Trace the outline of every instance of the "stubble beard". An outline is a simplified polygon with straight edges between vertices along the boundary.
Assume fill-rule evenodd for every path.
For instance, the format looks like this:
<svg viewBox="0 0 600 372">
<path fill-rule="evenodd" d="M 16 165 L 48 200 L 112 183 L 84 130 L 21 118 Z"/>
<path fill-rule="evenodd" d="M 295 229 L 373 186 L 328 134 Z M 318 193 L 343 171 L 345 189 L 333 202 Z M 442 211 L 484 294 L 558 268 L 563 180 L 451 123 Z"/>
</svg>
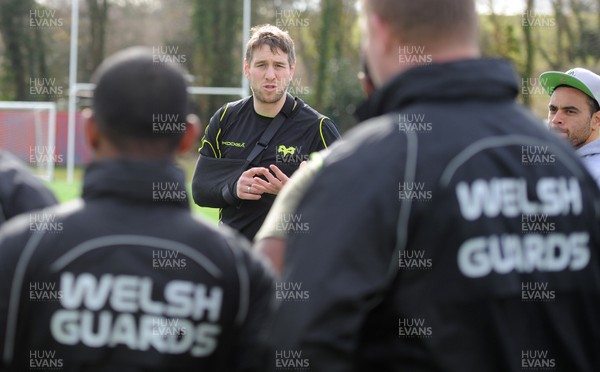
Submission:
<svg viewBox="0 0 600 372">
<path fill-rule="evenodd" d="M 573 148 L 578 149 L 585 145 L 587 140 L 592 133 L 591 126 L 590 122 L 590 127 L 586 127 L 581 131 L 573 131 L 569 130 L 567 133 L 567 141 L 571 144 Z"/>
<path fill-rule="evenodd" d="M 270 104 L 278 102 L 286 93 L 289 85 L 289 83 L 281 90 L 277 89 L 273 98 L 269 98 L 264 95 L 260 87 L 255 89 L 253 86 L 252 90 L 255 99 L 262 103 Z"/>
</svg>

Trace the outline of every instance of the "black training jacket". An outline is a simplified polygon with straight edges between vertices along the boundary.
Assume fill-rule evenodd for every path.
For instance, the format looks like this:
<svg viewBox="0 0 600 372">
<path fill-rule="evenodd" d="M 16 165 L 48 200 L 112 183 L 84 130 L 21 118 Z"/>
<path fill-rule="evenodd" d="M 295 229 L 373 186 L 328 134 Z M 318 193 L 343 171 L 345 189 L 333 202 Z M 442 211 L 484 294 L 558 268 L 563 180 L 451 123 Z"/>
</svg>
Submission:
<svg viewBox="0 0 600 372">
<path fill-rule="evenodd" d="M 248 243 L 227 229 L 220 232 L 190 213 L 183 172 L 172 163 L 117 159 L 94 163 L 86 170 L 82 200 L 11 219 L 0 231 L 0 351 L 3 368 L 14 371 L 38 370 L 85 371 L 254 371 L 260 331 L 268 316 L 272 294 L 272 277 L 248 249 Z"/>
<path fill-rule="evenodd" d="M 282 282 L 276 284 L 276 299 L 281 300 L 270 337 L 269 366 L 273 369 L 289 366 L 296 371 L 309 364 L 311 371 L 337 372 L 342 371 L 473 371 L 500 372 L 544 370 L 589 372 L 600 371 L 600 240 L 599 215 L 600 191 L 568 144 L 547 131 L 532 115 L 514 102 L 518 89 L 513 68 L 505 61 L 484 59 L 423 66 L 406 71 L 378 90 L 360 112 L 363 120 L 370 118 L 333 148 L 293 217 L 307 226 L 301 233 L 290 233 Z"/>
<path fill-rule="evenodd" d="M 311 153 L 325 149 L 340 136 L 333 122 L 306 104 L 300 98 L 295 98 L 295 106 L 291 115 L 275 135 L 268 146 L 251 167 L 268 167 L 273 163 L 289 177 Z M 236 159 L 245 160 L 253 149 L 272 119 L 257 114 L 254 109 L 252 96 L 226 104 L 213 115 L 202 139 L 201 156 L 223 159 Z M 227 202 L 220 189 L 203 189 L 193 188 L 193 195 L 205 194 L 204 198 L 216 199 L 226 206 L 220 209 L 220 221 L 239 231 L 251 241 L 262 224 L 276 196 L 265 193 L 259 201 L 240 200 L 235 197 L 233 204 Z M 235 179 L 228 187 L 235 196 Z M 211 177 L 211 175 L 195 173 L 193 177 Z M 195 197 L 196 204 L 201 198 Z"/>
<path fill-rule="evenodd" d="M 57 201 L 53 193 L 44 186 L 41 181 L 29 172 L 16 157 L 5 151 L 0 150 L 0 227 L 4 221 L 19 214 L 57 204 Z"/>
</svg>

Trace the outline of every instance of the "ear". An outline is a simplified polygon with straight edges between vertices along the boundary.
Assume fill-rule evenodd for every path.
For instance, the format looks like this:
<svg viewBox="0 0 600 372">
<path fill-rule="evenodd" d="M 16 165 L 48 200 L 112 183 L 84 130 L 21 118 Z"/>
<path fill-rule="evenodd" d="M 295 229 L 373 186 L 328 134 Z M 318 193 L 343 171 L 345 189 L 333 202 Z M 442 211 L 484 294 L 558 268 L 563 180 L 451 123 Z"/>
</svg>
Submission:
<svg viewBox="0 0 600 372">
<path fill-rule="evenodd" d="M 600 139 L 600 111 L 596 111 L 592 116 L 590 121 L 590 125 L 592 130 L 593 135 L 596 139 Z"/>
<path fill-rule="evenodd" d="M 290 67 L 290 80 L 292 80 L 295 72 L 296 62 L 294 62 Z"/>
<path fill-rule="evenodd" d="M 98 150 L 100 140 L 96 121 L 92 110 L 88 108 L 83 110 L 82 115 L 84 119 L 84 132 L 85 140 L 88 146 L 95 152 Z"/>
<path fill-rule="evenodd" d="M 394 53 L 394 57 L 397 57 L 398 51 L 398 40 L 393 36 L 394 34 L 389 23 L 377 15 L 375 14 L 369 14 L 367 21 L 371 37 L 369 41 L 371 43 L 375 41 L 378 45 L 380 50 L 387 56 L 390 52 Z"/>
<path fill-rule="evenodd" d="M 368 12 L 365 16 L 363 26 L 366 30 L 362 48 L 369 68 L 371 79 L 375 87 L 381 86 L 389 77 L 391 71 L 398 67 L 398 41 L 392 35 L 390 27 L 382 18 L 375 14 Z"/>
<path fill-rule="evenodd" d="M 249 62 L 246 60 L 248 59 L 244 59 L 244 72 L 245 76 L 249 81 L 250 79 L 249 66 Z"/>
<path fill-rule="evenodd" d="M 186 129 L 184 134 L 177 149 L 177 153 L 180 154 L 188 152 L 195 145 L 196 141 L 200 134 L 200 122 L 199 118 L 195 115 L 189 114 L 186 119 Z"/>
</svg>

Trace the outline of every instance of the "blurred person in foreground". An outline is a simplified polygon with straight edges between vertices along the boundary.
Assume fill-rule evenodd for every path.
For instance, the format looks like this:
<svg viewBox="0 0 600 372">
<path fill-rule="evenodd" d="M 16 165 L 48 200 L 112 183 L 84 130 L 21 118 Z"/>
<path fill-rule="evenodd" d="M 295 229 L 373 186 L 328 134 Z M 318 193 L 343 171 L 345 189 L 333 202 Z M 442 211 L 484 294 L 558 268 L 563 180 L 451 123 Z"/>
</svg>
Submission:
<svg viewBox="0 0 600 372">
<path fill-rule="evenodd" d="M 57 200 L 52 192 L 22 164 L 18 158 L 6 151 L 0 149 L 0 226 L 7 220 L 23 213 L 40 209 L 57 204 Z"/>
<path fill-rule="evenodd" d="M 286 186 L 277 197 L 264 222 L 255 237 L 254 249 L 268 259 L 278 274 L 282 272 L 287 236 L 291 233 L 307 233 L 307 224 L 294 222 L 299 219 L 293 215 L 300 199 L 313 180 L 323 163 L 322 160 L 328 150 L 311 154 L 310 162 L 302 163 L 300 168 L 290 179 Z M 357 76 L 362 86 L 363 91 L 368 98 L 375 90 L 365 61 L 363 63 L 363 69 Z"/>
<path fill-rule="evenodd" d="M 289 234 L 282 278 L 275 288 L 279 304 L 269 336 L 270 352 L 264 364 L 272 369 L 300 370 L 309 366 L 311 371 L 520 371 L 526 368 L 553 368 L 560 371 L 599 371 L 600 359 L 596 345 L 600 344 L 600 267 L 599 190 L 569 146 L 544 128 L 531 114 L 514 102 L 519 88 L 513 68 L 506 61 L 480 58 L 474 0 L 363 0 L 364 50 L 376 90 L 358 112 L 364 123 L 347 134 L 343 142 L 331 148 L 315 178 L 302 197 L 294 216 L 309 228 L 302 234 Z M 523 155 L 542 145 L 556 158 L 553 164 L 536 163 L 536 158 Z"/>
<path fill-rule="evenodd" d="M 574 68 L 565 72 L 551 71 L 540 74 L 540 83 L 551 97 L 549 105 L 548 118 L 548 124 L 551 129 L 569 141 L 600 187 L 600 126 L 600 76 L 586 69 L 580 68 Z"/>
<path fill-rule="evenodd" d="M 257 340 L 269 311 L 272 294 L 272 277 L 249 250 L 246 240 L 227 229 L 220 232 L 191 213 L 185 185 L 184 173 L 175 163 L 176 154 L 188 151 L 197 137 L 197 122 L 189 115 L 185 77 L 177 66 L 153 62 L 152 52 L 142 48 L 131 48 L 105 60 L 95 73 L 96 86 L 93 101 L 93 113 L 87 113 L 85 136 L 94 153 L 94 161 L 86 168 L 82 199 L 61 206 L 40 211 L 38 220 L 49 221 L 32 229 L 27 217 L 15 218 L 0 229 L 0 348 L 4 369 L 20 371 L 32 368 L 52 368 L 69 371 L 253 371 L 259 344 Z"/>
</svg>

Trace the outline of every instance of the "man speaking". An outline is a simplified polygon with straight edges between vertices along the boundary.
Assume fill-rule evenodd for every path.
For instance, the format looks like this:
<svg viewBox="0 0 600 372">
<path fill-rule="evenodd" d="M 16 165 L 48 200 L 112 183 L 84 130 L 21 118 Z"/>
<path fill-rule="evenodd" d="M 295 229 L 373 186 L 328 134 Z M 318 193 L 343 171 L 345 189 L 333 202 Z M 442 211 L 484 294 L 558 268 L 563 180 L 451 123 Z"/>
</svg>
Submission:
<svg viewBox="0 0 600 372">
<path fill-rule="evenodd" d="M 204 136 L 192 186 L 194 201 L 201 206 L 221 208 L 220 221 L 236 229 L 251 240 L 262 224 L 275 198 L 290 176 L 311 153 L 327 148 L 339 135 L 334 123 L 297 98 L 293 98 L 287 91 L 295 70 L 295 58 L 294 43 L 287 33 L 274 26 L 266 25 L 256 27 L 247 45 L 243 71 L 250 82 L 253 95 L 244 99 L 227 104 L 217 111 L 211 119 Z"/>
</svg>

